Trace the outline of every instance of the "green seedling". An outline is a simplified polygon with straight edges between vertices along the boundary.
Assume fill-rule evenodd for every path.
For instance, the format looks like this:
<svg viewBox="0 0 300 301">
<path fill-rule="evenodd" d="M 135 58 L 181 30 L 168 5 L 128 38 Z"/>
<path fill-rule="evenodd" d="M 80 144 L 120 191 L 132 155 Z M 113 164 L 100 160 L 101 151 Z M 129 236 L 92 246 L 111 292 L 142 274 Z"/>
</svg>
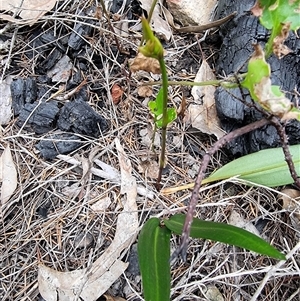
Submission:
<svg viewBox="0 0 300 301">
<path fill-rule="evenodd" d="M 168 107 L 168 80 L 167 71 L 164 59 L 164 50 L 159 40 L 155 37 L 153 32 L 150 27 L 148 21 L 144 18 L 142 18 L 143 37 L 145 44 L 138 49 L 144 56 L 154 58 L 159 61 L 162 77 L 162 87 L 159 94 L 156 99 L 156 100 L 150 103 L 149 107 L 154 116 L 155 120 L 155 126 L 161 128 L 162 132 L 161 152 L 160 156 L 159 165 L 159 172 L 157 180 L 157 187 L 159 188 L 161 180 L 162 172 L 165 165 L 165 159 L 166 139 L 167 127 L 169 123 L 176 119 L 176 110 Z"/>
<path fill-rule="evenodd" d="M 287 138 L 280 120 L 296 118 L 300 121 L 300 110 L 292 106 L 279 87 L 271 84 L 271 72 L 270 67 L 265 58 L 273 52 L 280 57 L 287 50 L 283 45 L 289 30 L 295 30 L 300 27 L 300 20 L 299 16 L 300 0 L 289 1 L 281 0 L 258 0 L 256 6 L 251 10 L 259 17 L 262 24 L 267 28 L 272 30 L 265 52 L 259 45 L 255 45 L 255 51 L 248 65 L 248 72 L 240 76 L 241 86 L 249 90 L 251 97 L 266 113 L 267 118 L 262 119 L 231 132 L 219 139 L 203 157 L 190 202 L 187 215 L 179 214 L 165 220 L 163 227 L 157 218 L 153 218 L 146 222 L 141 231 L 138 241 L 138 254 L 145 300 L 150 301 L 170 301 L 170 238 L 171 232 L 182 235 L 180 247 L 173 254 L 171 259 L 176 258 L 180 253 L 185 260 L 188 237 L 208 239 L 247 249 L 280 260 L 285 260 L 285 256 L 272 246 L 257 236 L 245 230 L 226 224 L 200 220 L 193 217 L 197 202 L 201 184 L 239 176 L 240 179 L 261 185 L 272 187 L 294 183 L 300 187 L 300 182 L 296 175 L 300 173 L 300 146 L 296 145 L 289 148 L 287 144 Z M 282 142 L 282 148 L 264 150 L 232 161 L 213 173 L 208 178 L 204 178 L 209 161 L 214 154 L 229 141 L 235 138 L 267 125 L 269 124 L 275 125 Z M 164 165 L 165 155 L 167 125 L 176 118 L 176 110 L 168 107 L 168 84 L 179 84 L 168 81 L 162 46 L 159 41 L 154 35 L 149 25 L 150 20 L 142 19 L 144 45 L 140 47 L 140 51 L 146 56 L 158 59 L 162 75 L 162 86 L 155 100 L 149 102 L 148 106 L 154 118 L 155 128 L 162 128 L 162 138 L 160 162 L 160 170 L 157 182 L 159 184 L 161 180 L 161 172 Z M 184 85 L 220 85 L 233 88 L 239 86 L 238 81 L 227 80 L 229 81 L 216 81 L 201 83 L 193 83 L 185 82 Z"/>
<path fill-rule="evenodd" d="M 166 301 L 170 300 L 171 281 L 170 260 L 170 244 L 171 232 L 180 235 L 183 229 L 185 218 L 185 214 L 177 214 L 167 219 L 163 220 L 165 226 L 161 226 L 158 218 L 152 218 L 147 221 L 141 230 L 138 241 L 138 257 L 142 280 L 142 284 L 145 301 Z M 237 227 L 223 223 L 205 221 L 194 218 L 192 222 L 190 236 L 194 238 L 208 239 L 228 244 L 253 251 L 257 253 L 281 260 L 285 260 L 285 255 L 280 252 L 271 245 L 259 237 L 247 231 Z"/>
</svg>

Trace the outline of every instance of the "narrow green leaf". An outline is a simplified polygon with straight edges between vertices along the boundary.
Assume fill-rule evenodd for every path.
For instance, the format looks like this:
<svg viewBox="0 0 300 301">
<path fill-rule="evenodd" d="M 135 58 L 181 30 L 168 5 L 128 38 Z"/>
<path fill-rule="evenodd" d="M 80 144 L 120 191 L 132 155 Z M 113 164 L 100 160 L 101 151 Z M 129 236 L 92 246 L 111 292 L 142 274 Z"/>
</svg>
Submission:
<svg viewBox="0 0 300 301">
<path fill-rule="evenodd" d="M 227 179 L 231 177 L 238 176 L 240 179 L 248 181 L 261 185 L 272 187 L 280 186 L 295 183 L 291 176 L 281 148 L 272 148 L 270 149 L 262 150 L 258 152 L 248 155 L 242 157 L 232 161 L 217 170 L 207 178 L 203 180 L 203 184 L 215 181 Z M 292 156 L 292 160 L 295 166 L 296 171 L 299 176 L 300 172 L 300 145 L 294 145 L 289 147 Z"/>
<path fill-rule="evenodd" d="M 165 227 L 161 227 L 159 219 L 155 218 L 151 218 L 146 222 L 141 231 L 138 240 L 138 260 L 142 278 L 142 282 L 144 297 L 146 301 L 169 301 L 170 299 L 171 280 L 169 259 L 170 257 L 170 243 L 171 231 Z"/>
<path fill-rule="evenodd" d="M 154 101 L 150 101 L 148 102 L 148 106 L 150 110 L 154 117 L 154 121 L 159 129 L 160 128 L 162 127 L 163 107 L 163 88 L 161 88 L 158 93 L 156 98 Z M 168 108 L 167 111 L 167 118 L 168 124 L 175 120 L 177 117 L 176 109 L 174 108 Z"/>
<path fill-rule="evenodd" d="M 269 256 L 277 259 L 284 260 L 286 259 L 284 255 L 268 243 L 259 237 L 247 231 L 237 227 L 223 223 L 212 222 L 210 221 L 205 221 L 194 218 L 191 227 L 190 237 L 195 238 L 199 238 L 208 239 L 247 249 L 255 252 L 261 254 Z M 168 220 L 164 220 L 165 225 L 172 231 L 176 234 L 181 234 L 182 232 L 186 216 L 183 214 L 178 214 L 173 216 Z"/>
</svg>

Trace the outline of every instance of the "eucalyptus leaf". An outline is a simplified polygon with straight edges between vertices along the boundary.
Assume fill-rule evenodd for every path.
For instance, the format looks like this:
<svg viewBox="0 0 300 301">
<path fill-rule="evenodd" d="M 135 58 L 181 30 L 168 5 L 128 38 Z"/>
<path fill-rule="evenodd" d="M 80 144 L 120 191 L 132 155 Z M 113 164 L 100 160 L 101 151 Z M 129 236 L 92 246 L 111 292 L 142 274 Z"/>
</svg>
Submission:
<svg viewBox="0 0 300 301">
<path fill-rule="evenodd" d="M 208 239 L 247 249 L 255 252 L 261 254 L 269 256 L 281 260 L 285 260 L 285 256 L 272 246 L 268 243 L 259 237 L 245 230 L 228 224 L 208 221 L 204 221 L 196 218 L 194 218 L 191 225 L 191 229 L 190 236 L 193 238 L 199 238 Z M 164 221 L 165 225 L 172 231 L 176 234 L 182 234 L 183 226 L 185 221 L 186 215 L 182 214 L 176 214 L 169 219 Z"/>
<path fill-rule="evenodd" d="M 241 179 L 264 186 L 273 187 L 295 183 L 291 176 L 288 166 L 286 162 L 282 148 L 272 148 L 270 149 L 262 150 L 258 152 L 244 156 L 230 162 L 214 172 L 207 178 L 203 180 L 203 184 L 226 179 L 237 176 Z M 300 144 L 288 147 L 292 156 L 292 160 L 295 166 L 296 171 L 299 176 L 300 172 Z"/>
</svg>

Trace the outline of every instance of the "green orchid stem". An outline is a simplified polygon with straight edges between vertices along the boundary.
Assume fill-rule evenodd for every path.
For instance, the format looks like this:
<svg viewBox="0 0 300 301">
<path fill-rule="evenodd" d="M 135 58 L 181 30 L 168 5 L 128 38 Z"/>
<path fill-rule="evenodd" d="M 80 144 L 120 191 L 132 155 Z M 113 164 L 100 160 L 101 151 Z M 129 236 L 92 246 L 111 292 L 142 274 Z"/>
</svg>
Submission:
<svg viewBox="0 0 300 301">
<path fill-rule="evenodd" d="M 168 80 L 167 71 L 164 59 L 164 57 L 162 56 L 158 58 L 160 66 L 162 77 L 163 100 L 163 106 L 162 127 L 162 136 L 161 149 L 161 153 L 159 163 L 159 172 L 157 180 L 157 187 L 159 190 L 162 175 L 162 171 L 165 165 L 166 140 L 167 127 L 168 123 L 167 109 L 168 97 Z"/>
<path fill-rule="evenodd" d="M 274 39 L 278 33 L 279 32 L 277 32 L 273 29 L 269 38 L 265 46 L 265 57 L 266 59 L 269 58 L 273 51 L 273 43 Z"/>
</svg>

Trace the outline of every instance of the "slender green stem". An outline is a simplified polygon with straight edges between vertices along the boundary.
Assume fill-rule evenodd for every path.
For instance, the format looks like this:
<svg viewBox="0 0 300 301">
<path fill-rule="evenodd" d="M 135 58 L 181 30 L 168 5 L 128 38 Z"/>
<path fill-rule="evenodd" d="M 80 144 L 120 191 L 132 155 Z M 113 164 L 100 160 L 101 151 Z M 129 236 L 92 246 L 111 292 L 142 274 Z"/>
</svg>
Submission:
<svg viewBox="0 0 300 301">
<path fill-rule="evenodd" d="M 150 11 L 149 11 L 147 20 L 150 25 L 151 20 L 155 7 L 157 3 L 157 0 L 153 0 L 155 1 L 152 1 L 152 5 L 151 6 Z"/>
<path fill-rule="evenodd" d="M 168 95 L 168 80 L 167 71 L 165 63 L 163 56 L 159 57 L 159 62 L 162 75 L 163 100 L 163 106 L 162 127 L 162 136 L 161 149 L 161 153 L 159 163 L 159 172 L 157 180 L 157 187 L 161 186 L 160 185 L 162 175 L 162 171 L 164 167 L 165 163 L 166 142 L 166 138 L 168 121 L 167 111 Z"/>
<path fill-rule="evenodd" d="M 265 46 L 265 55 L 266 59 L 269 58 L 273 51 L 273 43 L 274 39 L 278 33 L 274 28 L 273 28 L 271 32 L 271 34 Z"/>
<path fill-rule="evenodd" d="M 235 78 L 230 78 L 226 80 L 213 80 L 200 82 L 186 81 L 168 81 L 168 85 L 191 86 L 222 86 L 226 88 L 234 88 L 239 87 L 239 83 L 236 82 Z M 144 85 L 150 85 L 148 86 L 157 85 L 161 85 L 162 83 L 162 81 L 156 81 L 152 82 L 148 82 L 141 84 Z M 239 75 L 240 78 L 244 78 L 246 76 L 246 72 L 245 74 Z"/>
<path fill-rule="evenodd" d="M 151 19 L 156 5 L 157 4 L 157 0 L 154 0 L 154 2 L 153 0 L 149 11 L 147 20 L 149 24 L 151 23 Z M 144 42 L 144 36 L 143 34 L 140 44 L 140 46 L 142 46 Z"/>
</svg>

